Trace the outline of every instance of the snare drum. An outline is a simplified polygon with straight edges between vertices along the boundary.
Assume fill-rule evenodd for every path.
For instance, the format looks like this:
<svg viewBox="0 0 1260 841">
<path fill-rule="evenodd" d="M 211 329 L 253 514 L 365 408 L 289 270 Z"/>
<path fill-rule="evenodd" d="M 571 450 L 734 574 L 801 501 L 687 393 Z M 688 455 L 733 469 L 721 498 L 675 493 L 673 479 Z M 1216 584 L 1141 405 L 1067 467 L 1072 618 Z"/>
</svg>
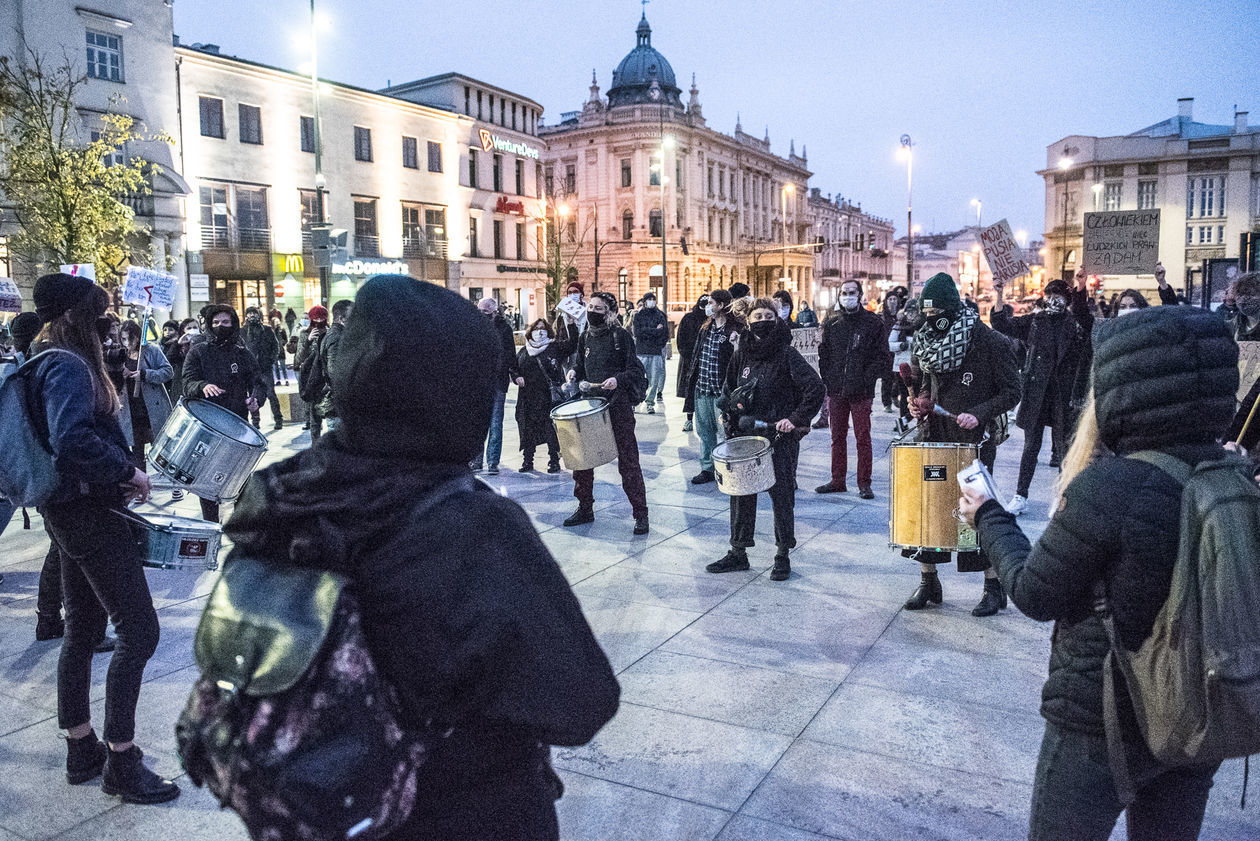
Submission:
<svg viewBox="0 0 1260 841">
<path fill-rule="evenodd" d="M 196 519 L 157 513 L 142 515 L 128 511 L 123 514 L 131 524 L 144 566 L 152 568 L 195 572 L 212 571 L 218 569 L 218 557 L 221 541 L 221 526 Z"/>
<path fill-rule="evenodd" d="M 150 450 L 150 461 L 156 470 L 171 479 L 180 487 L 199 497 L 220 502 L 231 502 L 237 498 L 245 482 L 267 449 L 267 440 L 260 432 L 234 413 L 208 401 L 181 399 L 156 438 Z"/>
<path fill-rule="evenodd" d="M 975 551 L 978 547 L 975 531 L 958 518 L 957 511 L 960 494 L 957 476 L 977 458 L 977 446 L 973 444 L 943 443 L 894 443 L 891 449 L 891 490 L 890 547 L 944 552 L 957 551 Z"/>
<path fill-rule="evenodd" d="M 769 439 L 757 436 L 741 436 L 727 440 L 713 449 L 714 470 L 718 488 L 722 493 L 732 496 L 745 496 L 767 491 L 774 485 L 773 446 Z"/>
<path fill-rule="evenodd" d="M 609 401 L 599 398 L 579 398 L 557 405 L 550 413 L 566 468 L 572 471 L 596 468 L 617 459 L 617 449 L 608 409 Z"/>
</svg>

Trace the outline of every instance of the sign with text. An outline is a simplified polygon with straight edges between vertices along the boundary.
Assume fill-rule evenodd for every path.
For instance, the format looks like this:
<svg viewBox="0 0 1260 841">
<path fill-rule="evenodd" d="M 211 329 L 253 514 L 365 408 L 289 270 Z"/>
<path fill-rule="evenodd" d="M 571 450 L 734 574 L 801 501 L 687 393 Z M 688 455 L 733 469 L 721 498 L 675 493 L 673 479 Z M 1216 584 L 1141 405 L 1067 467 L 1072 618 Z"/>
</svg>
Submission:
<svg viewBox="0 0 1260 841">
<path fill-rule="evenodd" d="M 18 289 L 16 285 L 11 279 L 0 277 L 0 312 L 7 312 L 20 313 L 22 310 L 22 300 Z"/>
<path fill-rule="evenodd" d="M 1085 213 L 1082 265 L 1086 272 L 1109 275 L 1153 274 L 1158 257 L 1160 210 L 1116 211 L 1090 212 Z"/>
<path fill-rule="evenodd" d="M 586 308 L 585 304 L 569 299 L 566 294 L 558 303 L 555 308 L 557 312 L 561 312 L 580 324 L 585 318 Z"/>
<path fill-rule="evenodd" d="M 128 268 L 122 295 L 123 301 L 130 304 L 163 310 L 170 310 L 174 305 L 176 290 L 176 278 L 170 274 L 133 266 Z"/>
<path fill-rule="evenodd" d="M 189 301 L 210 301 L 210 279 L 208 274 L 202 273 L 194 273 L 189 275 Z"/>
<path fill-rule="evenodd" d="M 1238 343 L 1240 353 L 1239 358 L 1240 386 L 1236 396 L 1239 401 L 1243 400 L 1260 375 L 1260 341 L 1243 341 Z"/>
<path fill-rule="evenodd" d="M 66 274 L 73 276 L 83 276 L 95 281 L 96 279 L 94 264 L 60 264 L 60 272 Z"/>
<path fill-rule="evenodd" d="M 1003 286 L 1009 282 L 1031 271 L 1023 259 L 1022 250 L 1016 241 L 1006 218 L 981 230 L 980 239 L 985 258 L 992 273 L 994 286 Z"/>
</svg>

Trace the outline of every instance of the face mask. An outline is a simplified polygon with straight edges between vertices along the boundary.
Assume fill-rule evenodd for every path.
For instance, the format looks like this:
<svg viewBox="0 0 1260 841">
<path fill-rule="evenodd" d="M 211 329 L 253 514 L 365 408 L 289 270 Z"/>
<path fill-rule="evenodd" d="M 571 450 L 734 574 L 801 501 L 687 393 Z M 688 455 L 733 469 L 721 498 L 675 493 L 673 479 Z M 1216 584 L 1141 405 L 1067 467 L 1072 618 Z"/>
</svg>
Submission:
<svg viewBox="0 0 1260 841">
<path fill-rule="evenodd" d="M 644 309 L 654 309 L 656 306 L 656 301 L 648 301 L 644 302 Z"/>
<path fill-rule="evenodd" d="M 1046 302 L 1046 312 L 1053 315 L 1062 313 L 1066 311 L 1067 302 L 1063 297 L 1056 295 L 1051 295 Z"/>
<path fill-rule="evenodd" d="M 98 337 L 101 342 L 105 342 L 109 338 L 112 326 L 112 321 L 108 318 L 102 317 L 95 320 L 95 326 Z"/>
<path fill-rule="evenodd" d="M 938 313 L 927 317 L 922 328 L 926 333 L 932 336 L 942 336 L 946 334 L 950 328 L 953 320 L 950 314 L 944 313 Z"/>
<path fill-rule="evenodd" d="M 301 319 L 301 323 L 304 329 L 309 327 L 311 323 L 309 318 L 305 317 Z"/>
<path fill-rule="evenodd" d="M 535 342 L 540 343 L 547 339 L 548 335 L 547 331 L 539 329 L 534 331 L 532 335 Z"/>
<path fill-rule="evenodd" d="M 212 332 L 215 337 L 220 340 L 230 339 L 233 334 L 233 329 L 231 325 L 223 325 L 212 328 Z"/>
<path fill-rule="evenodd" d="M 712 304 L 706 305 L 704 310 L 706 317 L 711 318 L 715 317 L 717 311 L 716 307 Z"/>
<path fill-rule="evenodd" d="M 842 294 L 839 299 L 843 307 L 848 310 L 855 310 L 858 306 L 859 300 L 859 296 L 855 294 Z"/>
<path fill-rule="evenodd" d="M 256 325 L 261 323 L 261 317 L 257 316 L 248 316 L 247 319 L 248 323 Z"/>
<path fill-rule="evenodd" d="M 1136 313 L 1140 308 L 1136 306 L 1127 306 L 1118 308 L 1116 315 L 1117 317 Z"/>
<path fill-rule="evenodd" d="M 199 334 L 200 332 L 198 328 L 194 326 L 190 326 L 185 332 L 185 335 L 194 336 Z"/>
<path fill-rule="evenodd" d="M 570 301 L 576 302 L 580 302 L 580 293 L 571 293 L 567 296 Z"/>
<path fill-rule="evenodd" d="M 780 318 L 787 320 L 790 314 L 791 310 L 789 306 L 781 305 L 778 310 Z"/>
<path fill-rule="evenodd" d="M 591 325 L 598 328 L 604 326 L 607 321 L 607 314 L 594 311 L 588 311 L 587 314 L 588 320 Z"/>
<path fill-rule="evenodd" d="M 749 331 L 754 338 L 759 341 L 766 339 L 774 332 L 776 325 L 775 321 L 757 321 L 751 323 L 748 328 Z"/>
</svg>

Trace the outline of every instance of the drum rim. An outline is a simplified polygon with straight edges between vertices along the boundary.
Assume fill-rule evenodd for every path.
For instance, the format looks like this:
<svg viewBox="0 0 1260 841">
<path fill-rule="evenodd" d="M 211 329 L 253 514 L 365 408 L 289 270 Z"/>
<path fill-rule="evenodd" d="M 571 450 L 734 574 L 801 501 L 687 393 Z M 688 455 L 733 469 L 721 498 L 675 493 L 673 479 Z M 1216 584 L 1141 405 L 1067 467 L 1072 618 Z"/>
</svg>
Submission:
<svg viewBox="0 0 1260 841">
<path fill-rule="evenodd" d="M 944 448 L 948 449 L 969 448 L 978 450 L 981 445 L 973 443 L 949 442 L 893 442 L 892 448 Z"/>
<path fill-rule="evenodd" d="M 201 519 L 160 512 L 150 512 L 144 515 L 137 512 L 131 512 L 142 518 L 149 528 L 171 533 L 178 531 L 188 531 L 192 532 L 203 531 L 211 535 L 222 535 L 222 524 L 210 523 Z M 181 526 L 174 524 L 161 524 L 154 519 L 161 519 L 185 521 L 191 524 L 187 526 Z"/>
<path fill-rule="evenodd" d="M 714 447 L 713 456 L 715 460 L 720 459 L 725 462 L 735 463 L 763 458 L 769 453 L 773 451 L 773 445 L 770 440 L 762 436 L 738 436 L 722 442 Z M 719 455 L 719 450 L 727 447 L 729 443 L 738 440 L 760 440 L 764 445 L 755 453 L 748 455 L 733 456 L 729 455 Z"/>
<path fill-rule="evenodd" d="M 185 412 L 196 420 L 211 433 L 249 448 L 258 448 L 267 449 L 267 438 L 244 419 L 227 409 L 204 399 L 187 399 L 181 398 L 176 407 L 175 411 L 182 407 Z M 256 440 L 246 441 L 213 427 L 197 412 L 204 408 L 207 412 L 221 414 L 240 424 Z"/>
<path fill-rule="evenodd" d="M 566 401 L 552 408 L 550 415 L 553 420 L 571 420 L 589 416 L 605 411 L 609 405 L 609 401 L 603 398 L 595 397 L 582 397 Z M 561 409 L 579 402 L 590 402 L 596 404 L 584 411 L 572 414 L 557 414 Z"/>
</svg>

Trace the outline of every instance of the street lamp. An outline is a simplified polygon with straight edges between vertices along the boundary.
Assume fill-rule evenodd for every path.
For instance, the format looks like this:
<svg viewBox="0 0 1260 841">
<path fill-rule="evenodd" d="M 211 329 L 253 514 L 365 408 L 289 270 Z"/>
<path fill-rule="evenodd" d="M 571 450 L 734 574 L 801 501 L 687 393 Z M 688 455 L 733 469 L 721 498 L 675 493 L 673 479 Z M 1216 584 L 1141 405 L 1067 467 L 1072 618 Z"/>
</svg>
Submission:
<svg viewBox="0 0 1260 841">
<path fill-rule="evenodd" d="M 1060 158 L 1058 165 L 1059 169 L 1064 173 L 1063 180 L 1063 208 L 1062 247 L 1061 277 L 1066 279 L 1067 236 L 1068 214 L 1068 181 L 1066 173 L 1071 167 L 1073 163 L 1071 158 L 1065 156 Z"/>
<path fill-rule="evenodd" d="M 310 0 L 311 48 L 311 77 L 313 100 L 313 122 L 315 169 L 315 181 L 317 201 L 317 214 L 320 226 L 324 226 L 328 222 L 325 202 L 326 180 L 322 170 L 322 153 L 320 91 L 318 76 L 317 22 L 315 0 Z M 319 266 L 321 303 L 327 305 L 331 297 L 331 278 L 330 265 Z"/>
<path fill-rule="evenodd" d="M 787 252 L 787 195 L 795 193 L 795 185 L 791 182 L 786 182 L 781 189 L 781 197 L 782 219 L 781 225 L 782 241 L 781 275 L 780 280 L 781 284 L 785 283 L 787 276 L 786 256 Z"/>
<path fill-rule="evenodd" d="M 665 103 L 664 91 L 654 77 L 649 92 L 649 97 L 658 103 L 658 124 L 660 140 L 660 191 L 661 213 L 661 290 L 659 304 L 666 316 L 668 329 L 668 319 L 667 242 L 667 232 L 665 174 L 665 153 L 668 146 L 672 144 L 672 138 L 665 138 L 663 127 L 663 119 Z"/>
<path fill-rule="evenodd" d="M 982 209 L 982 201 L 976 198 L 970 200 L 970 205 L 976 207 L 977 219 L 977 226 L 978 228 L 982 227 L 981 215 Z"/>
<path fill-rule="evenodd" d="M 907 245 L 907 291 L 913 293 L 913 268 L 914 256 L 913 237 L 915 229 L 912 220 L 912 150 L 913 144 L 911 138 L 908 134 L 904 134 L 900 137 L 901 149 L 907 164 L 907 224 L 908 228 Z"/>
</svg>

